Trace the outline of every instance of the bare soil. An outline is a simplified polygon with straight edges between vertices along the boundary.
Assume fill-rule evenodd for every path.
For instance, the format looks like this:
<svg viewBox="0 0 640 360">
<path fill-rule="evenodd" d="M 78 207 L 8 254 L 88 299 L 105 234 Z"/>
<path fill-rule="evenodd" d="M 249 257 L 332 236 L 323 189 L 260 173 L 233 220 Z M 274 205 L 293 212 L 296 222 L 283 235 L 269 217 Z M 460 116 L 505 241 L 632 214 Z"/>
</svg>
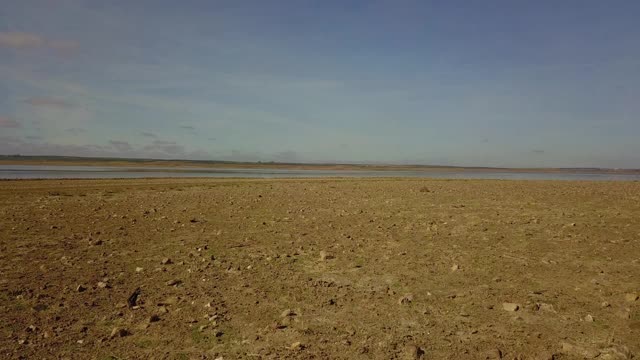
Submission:
<svg viewBox="0 0 640 360">
<path fill-rule="evenodd" d="M 382 179 L 229 180 L 215 179 L 0 181 L 0 358 L 57 359 L 327 359 L 631 359 L 640 352 L 640 182 L 587 182 Z"/>
</svg>

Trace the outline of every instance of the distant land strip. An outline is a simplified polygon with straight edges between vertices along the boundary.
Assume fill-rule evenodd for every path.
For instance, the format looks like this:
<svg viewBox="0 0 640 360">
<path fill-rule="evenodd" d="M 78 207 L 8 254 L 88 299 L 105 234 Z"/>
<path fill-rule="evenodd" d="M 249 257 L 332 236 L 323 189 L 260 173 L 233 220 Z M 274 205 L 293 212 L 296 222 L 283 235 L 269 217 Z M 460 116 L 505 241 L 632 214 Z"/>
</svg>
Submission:
<svg viewBox="0 0 640 360">
<path fill-rule="evenodd" d="M 518 173 L 535 172 L 570 173 L 589 173 L 640 174 L 640 169 L 588 168 L 520 168 L 492 167 L 470 167 L 441 165 L 395 164 L 347 163 L 299 163 L 277 162 L 244 162 L 213 160 L 163 159 L 91 157 L 48 156 L 0 155 L 0 165 L 39 165 L 62 166 L 102 166 L 125 167 L 153 167 L 222 168 L 257 169 L 261 168 L 274 169 L 319 170 L 334 170 L 417 171 L 488 172 L 511 172 Z"/>
</svg>

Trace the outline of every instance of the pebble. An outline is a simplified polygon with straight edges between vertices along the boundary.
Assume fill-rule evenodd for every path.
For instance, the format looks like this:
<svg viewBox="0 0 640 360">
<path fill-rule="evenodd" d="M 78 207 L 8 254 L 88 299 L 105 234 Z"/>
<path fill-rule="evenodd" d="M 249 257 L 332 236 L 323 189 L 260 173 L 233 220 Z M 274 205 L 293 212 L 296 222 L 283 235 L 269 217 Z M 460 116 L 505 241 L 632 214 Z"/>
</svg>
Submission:
<svg viewBox="0 0 640 360">
<path fill-rule="evenodd" d="M 398 304 L 403 305 L 410 304 L 413 300 L 413 295 L 411 294 L 406 294 L 398 300 Z"/>
<path fill-rule="evenodd" d="M 98 282 L 97 285 L 98 288 L 107 288 L 108 286 L 108 284 L 104 282 Z"/>
<path fill-rule="evenodd" d="M 157 315 L 151 315 L 149 319 L 150 324 L 151 323 L 160 321 L 160 317 Z"/>
<path fill-rule="evenodd" d="M 589 322 L 593 322 L 594 320 L 593 316 L 589 314 L 584 317 L 584 321 Z"/>
<path fill-rule="evenodd" d="M 520 306 L 518 304 L 514 303 L 503 303 L 502 306 L 505 311 L 514 312 L 519 310 L 520 308 Z"/>
<path fill-rule="evenodd" d="M 451 271 L 455 271 L 454 272 L 459 270 L 460 268 L 461 267 L 457 264 L 455 264 L 451 267 Z"/>
<path fill-rule="evenodd" d="M 169 258 L 166 258 L 162 259 L 161 263 L 162 265 L 166 265 L 173 264 L 173 261 Z"/>
<path fill-rule="evenodd" d="M 638 300 L 639 299 L 639 295 L 635 293 L 628 293 L 626 294 L 625 295 L 625 300 L 628 302 L 634 302 Z"/>
<path fill-rule="evenodd" d="M 320 260 L 323 261 L 330 260 L 336 258 L 331 254 L 330 254 L 325 251 L 320 251 Z"/>
<path fill-rule="evenodd" d="M 299 342 L 294 342 L 289 348 L 290 350 L 299 351 L 304 349 L 305 347 L 302 343 L 298 341 Z"/>
<path fill-rule="evenodd" d="M 290 317 L 298 315 L 294 311 L 290 309 L 286 309 L 281 313 L 281 317 Z"/>
<path fill-rule="evenodd" d="M 165 284 L 168 286 L 176 286 L 178 285 L 183 281 L 175 279 L 174 280 L 170 280 Z"/>
<path fill-rule="evenodd" d="M 125 337 L 131 335 L 131 334 L 127 329 L 121 328 L 113 328 L 113 329 L 110 335 L 111 338 L 120 337 Z"/>
<path fill-rule="evenodd" d="M 488 351 L 486 358 L 489 359 L 498 359 L 496 360 L 502 359 L 503 355 L 501 350 L 497 348 Z"/>
<path fill-rule="evenodd" d="M 601 303 L 601 307 L 606 308 L 610 307 L 611 305 L 607 302 L 605 301 Z"/>
<path fill-rule="evenodd" d="M 78 285 L 76 289 L 77 292 L 83 292 L 87 289 L 86 287 L 82 285 Z"/>
<path fill-rule="evenodd" d="M 415 345 L 409 345 L 405 347 L 405 358 L 408 360 L 414 360 L 421 359 L 423 358 L 425 353 L 423 349 L 422 348 Z"/>
<path fill-rule="evenodd" d="M 136 267 L 135 271 L 138 272 L 138 273 L 143 271 L 145 269 L 141 267 Z"/>
<path fill-rule="evenodd" d="M 567 342 L 562 342 L 561 344 L 562 348 L 562 352 L 568 355 L 574 355 L 579 356 L 586 359 L 590 359 L 598 357 L 601 353 L 597 349 L 585 346 L 577 345 L 572 344 Z"/>
</svg>

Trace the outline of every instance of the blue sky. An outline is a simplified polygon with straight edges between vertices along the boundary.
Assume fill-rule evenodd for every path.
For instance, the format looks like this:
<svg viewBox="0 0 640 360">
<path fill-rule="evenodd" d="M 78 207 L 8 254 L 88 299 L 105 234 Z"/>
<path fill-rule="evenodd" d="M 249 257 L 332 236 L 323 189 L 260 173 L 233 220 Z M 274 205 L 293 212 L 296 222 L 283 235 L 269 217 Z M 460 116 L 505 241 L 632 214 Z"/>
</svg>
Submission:
<svg viewBox="0 0 640 360">
<path fill-rule="evenodd" d="M 0 4 L 0 153 L 211 159 L 251 161 L 367 162 L 489 166 L 610 167 L 640 167 L 640 3 L 636 1 L 292 1 L 163 1 L 4 0 Z"/>
</svg>

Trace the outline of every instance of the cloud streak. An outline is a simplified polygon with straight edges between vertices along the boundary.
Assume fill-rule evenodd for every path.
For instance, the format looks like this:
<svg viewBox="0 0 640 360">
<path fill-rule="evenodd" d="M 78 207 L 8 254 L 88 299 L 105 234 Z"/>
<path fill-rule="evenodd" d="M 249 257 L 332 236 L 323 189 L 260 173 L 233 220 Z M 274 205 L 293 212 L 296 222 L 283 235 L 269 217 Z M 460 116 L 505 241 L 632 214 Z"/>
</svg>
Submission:
<svg viewBox="0 0 640 360">
<path fill-rule="evenodd" d="M 4 116 L 0 116 L 0 128 L 21 128 L 21 124 L 14 120 L 8 117 Z"/>
<path fill-rule="evenodd" d="M 56 98 L 52 97 L 34 97 L 26 100 L 24 102 L 30 105 L 38 107 L 44 107 L 60 109 L 68 109 L 73 108 L 75 106 L 61 99 Z"/>
<path fill-rule="evenodd" d="M 87 132 L 87 130 L 83 128 L 68 128 L 70 129 L 66 129 L 66 133 L 67 132 L 73 135 L 78 135 L 83 134 Z"/>
<path fill-rule="evenodd" d="M 30 49 L 45 48 L 68 51 L 77 49 L 79 47 L 79 43 L 75 41 L 67 40 L 48 39 L 38 34 L 25 32 L 0 32 L 0 47 L 19 49 Z"/>
</svg>

